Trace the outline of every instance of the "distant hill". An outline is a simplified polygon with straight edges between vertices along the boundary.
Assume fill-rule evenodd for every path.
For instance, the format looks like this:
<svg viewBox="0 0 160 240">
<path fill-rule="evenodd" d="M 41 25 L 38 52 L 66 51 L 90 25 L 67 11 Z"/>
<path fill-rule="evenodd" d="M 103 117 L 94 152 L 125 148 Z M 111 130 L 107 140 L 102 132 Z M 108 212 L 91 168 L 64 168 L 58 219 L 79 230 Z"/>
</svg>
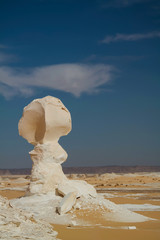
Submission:
<svg viewBox="0 0 160 240">
<path fill-rule="evenodd" d="M 94 167 L 63 167 L 63 169 L 64 173 L 68 174 L 75 173 L 79 174 L 82 173 L 95 174 L 112 173 L 125 173 L 144 172 L 160 172 L 160 166 L 98 166 Z M 0 169 L 0 175 L 30 175 L 31 173 L 31 169 L 29 168 L 25 168 L 23 169 Z"/>
</svg>

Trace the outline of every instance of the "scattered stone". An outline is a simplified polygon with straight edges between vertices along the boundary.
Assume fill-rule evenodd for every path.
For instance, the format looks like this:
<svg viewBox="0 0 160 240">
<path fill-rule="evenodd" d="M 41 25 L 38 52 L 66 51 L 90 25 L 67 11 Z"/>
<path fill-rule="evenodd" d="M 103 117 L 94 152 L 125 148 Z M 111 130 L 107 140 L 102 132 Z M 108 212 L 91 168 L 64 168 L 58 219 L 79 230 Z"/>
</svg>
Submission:
<svg viewBox="0 0 160 240">
<path fill-rule="evenodd" d="M 70 211 L 75 203 L 76 199 L 76 194 L 75 192 L 71 192 L 67 194 L 62 200 L 57 208 L 58 213 L 61 215 L 66 213 Z"/>
<path fill-rule="evenodd" d="M 137 229 L 136 228 L 136 226 L 128 226 L 128 229 L 133 230 Z"/>
<path fill-rule="evenodd" d="M 30 180 L 32 178 L 30 177 L 32 176 L 28 175 L 24 178 Z"/>
<path fill-rule="evenodd" d="M 20 177 L 15 179 L 14 178 L 13 182 L 20 183 L 28 183 L 29 182 L 26 178 Z"/>
<path fill-rule="evenodd" d="M 77 225 L 76 221 L 71 221 L 71 223 L 73 226 L 77 226 Z"/>
</svg>

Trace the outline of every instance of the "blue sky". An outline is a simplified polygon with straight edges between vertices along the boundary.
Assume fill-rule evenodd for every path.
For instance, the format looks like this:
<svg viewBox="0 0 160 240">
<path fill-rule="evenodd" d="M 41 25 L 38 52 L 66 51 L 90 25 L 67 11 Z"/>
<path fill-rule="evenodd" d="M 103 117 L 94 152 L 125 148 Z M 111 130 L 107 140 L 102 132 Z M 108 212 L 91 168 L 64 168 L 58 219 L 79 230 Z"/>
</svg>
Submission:
<svg viewBox="0 0 160 240">
<path fill-rule="evenodd" d="M 71 113 L 73 124 L 72 132 L 68 136 L 60 138 L 60 142 L 69 155 L 65 166 L 131 165 L 160 165 L 160 110 L 160 15 L 160 4 L 158 0 L 94 0 L 90 1 L 54 0 L 1 0 L 0 5 L 0 122 L 1 129 L 0 140 L 0 168 L 20 168 L 31 167 L 31 161 L 28 153 L 33 147 L 18 135 L 17 125 L 24 107 L 34 99 L 50 95 L 60 98 Z"/>
</svg>

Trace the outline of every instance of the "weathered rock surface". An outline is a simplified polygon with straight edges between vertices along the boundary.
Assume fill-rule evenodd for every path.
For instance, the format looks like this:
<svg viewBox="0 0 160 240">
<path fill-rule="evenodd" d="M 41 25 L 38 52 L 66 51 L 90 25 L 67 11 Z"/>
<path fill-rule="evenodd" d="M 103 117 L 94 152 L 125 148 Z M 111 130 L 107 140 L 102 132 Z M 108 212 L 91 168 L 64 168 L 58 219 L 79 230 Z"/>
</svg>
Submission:
<svg viewBox="0 0 160 240">
<path fill-rule="evenodd" d="M 133 212 L 106 199 L 105 200 L 103 196 L 99 196 L 99 195 L 95 198 L 84 198 L 79 201 L 80 204 L 82 209 L 92 209 L 97 210 L 102 212 L 103 216 L 106 220 L 107 221 L 126 222 L 143 222 L 151 220 L 155 220 L 137 213 Z"/>
<path fill-rule="evenodd" d="M 24 109 L 22 118 L 20 119 L 18 127 L 20 136 L 24 138 L 30 143 L 34 145 L 38 144 L 38 143 L 42 144 L 48 142 L 58 141 L 60 137 L 68 134 L 71 130 L 71 117 L 69 112 L 67 109 L 60 100 L 56 98 L 51 96 L 48 96 L 43 98 L 34 100 L 27 106 Z"/>
<path fill-rule="evenodd" d="M 53 231 L 53 227 L 49 224 L 32 216 L 32 214 L 22 210 L 17 209 L 11 206 L 8 200 L 7 199 L 0 196 L 0 239 L 4 240 L 18 240 L 16 239 L 24 240 L 28 239 L 35 240 L 39 239 L 42 240 L 52 240 L 56 239 L 57 232 Z"/>
<path fill-rule="evenodd" d="M 29 153 L 33 162 L 31 181 L 29 188 L 29 192 L 33 194 L 42 193 L 46 193 L 51 191 L 55 191 L 56 186 L 62 181 L 66 179 L 65 175 L 64 175 L 60 164 L 67 159 L 67 154 L 63 148 L 59 145 L 58 141 L 60 137 L 68 134 L 71 130 L 71 117 L 69 112 L 67 109 L 59 99 L 49 96 L 41 99 L 37 99 L 33 101 L 27 106 L 24 108 L 23 115 L 19 122 L 18 128 L 19 130 L 19 134 L 36 147 Z"/>
<path fill-rule="evenodd" d="M 59 184 L 57 189 L 60 194 L 64 196 L 68 194 L 70 192 L 76 192 L 76 196 L 78 197 L 82 196 L 87 197 L 89 196 L 96 197 L 97 195 L 95 188 L 91 185 L 84 181 L 80 180 L 67 180 L 69 181 L 65 181 Z"/>
<path fill-rule="evenodd" d="M 75 203 L 76 201 L 76 195 L 78 195 L 74 192 L 71 192 L 66 195 L 65 196 L 62 200 L 57 208 L 57 210 L 60 215 L 63 214 L 64 214 L 70 211 Z"/>
<path fill-rule="evenodd" d="M 10 203 L 13 207 L 25 210 L 25 211 L 30 212 L 37 218 L 45 220 L 47 222 L 54 224 L 71 224 L 71 223 L 74 218 L 72 219 L 72 215 L 67 214 L 61 215 L 60 216 L 57 212 L 57 208 L 62 200 L 63 198 L 59 196 L 57 196 L 52 192 L 45 194 L 35 194 L 33 195 L 10 200 Z"/>
<path fill-rule="evenodd" d="M 83 181 L 71 181 L 67 179 L 62 170 L 61 164 L 67 159 L 67 154 L 63 148 L 59 145 L 58 141 L 60 137 L 68 134 L 71 130 L 71 115 L 67 109 L 60 100 L 54 97 L 48 96 L 41 99 L 37 99 L 32 101 L 29 105 L 24 108 L 23 115 L 19 122 L 18 128 L 19 130 L 19 134 L 27 140 L 27 141 L 35 146 L 33 150 L 29 153 L 33 162 L 31 177 L 31 181 L 28 190 L 29 194 L 43 194 L 51 192 L 55 192 L 58 187 L 59 193 L 65 195 L 72 191 L 72 187 L 77 192 L 77 196 L 86 196 L 90 194 L 92 196 L 96 196 L 96 190 L 90 185 Z M 64 194 L 61 190 L 63 188 L 68 189 Z"/>
</svg>

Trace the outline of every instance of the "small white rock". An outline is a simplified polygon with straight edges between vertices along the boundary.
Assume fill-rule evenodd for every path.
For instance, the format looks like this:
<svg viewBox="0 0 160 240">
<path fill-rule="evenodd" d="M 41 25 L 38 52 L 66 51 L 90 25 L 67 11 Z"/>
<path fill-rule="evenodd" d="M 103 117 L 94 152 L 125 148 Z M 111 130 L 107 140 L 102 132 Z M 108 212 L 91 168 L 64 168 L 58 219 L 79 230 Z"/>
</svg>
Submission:
<svg viewBox="0 0 160 240">
<path fill-rule="evenodd" d="M 75 226 L 77 225 L 76 221 L 73 221 L 72 219 L 71 223 L 74 227 Z"/>
<path fill-rule="evenodd" d="M 81 209 L 81 207 L 80 203 L 76 203 L 75 207 L 73 208 L 77 209 Z"/>
<path fill-rule="evenodd" d="M 133 230 L 137 229 L 136 228 L 136 226 L 128 226 L 128 229 Z"/>
<path fill-rule="evenodd" d="M 60 215 L 63 214 L 64 214 L 71 210 L 73 205 L 75 204 L 76 198 L 76 192 L 71 192 L 67 194 L 62 200 L 57 208 L 57 210 Z"/>
</svg>

